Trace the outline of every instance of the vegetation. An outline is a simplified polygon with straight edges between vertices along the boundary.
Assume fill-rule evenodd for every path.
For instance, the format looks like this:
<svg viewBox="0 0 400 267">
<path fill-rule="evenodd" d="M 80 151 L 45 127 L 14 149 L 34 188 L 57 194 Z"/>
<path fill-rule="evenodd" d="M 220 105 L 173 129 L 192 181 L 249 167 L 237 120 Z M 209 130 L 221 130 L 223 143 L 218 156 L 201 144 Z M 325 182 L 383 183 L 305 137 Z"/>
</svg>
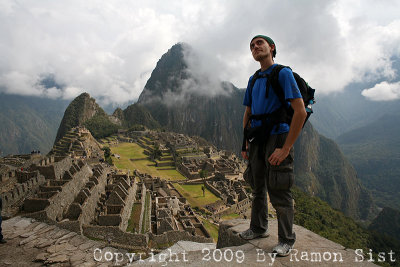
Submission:
<svg viewBox="0 0 400 267">
<path fill-rule="evenodd" d="M 141 233 L 143 234 L 147 233 L 150 229 L 149 229 L 151 221 L 150 223 L 149 218 L 149 210 L 150 206 L 151 196 L 149 192 L 146 192 L 145 202 L 144 213 L 142 214 L 143 216 L 142 222 Z"/>
<path fill-rule="evenodd" d="M 29 97 L 23 96 L 0 94 L 0 156 L 4 156 L 10 154 L 23 154 L 30 153 L 33 149 L 41 151 L 42 154 L 47 154 L 51 149 L 61 120 L 68 102 L 63 100 L 58 100 L 48 99 L 30 96 Z"/>
<path fill-rule="evenodd" d="M 376 217 L 367 229 L 372 230 L 391 237 L 396 239 L 400 242 L 400 211 L 398 210 L 393 209 L 389 207 L 385 207 L 380 213 L 377 218 Z"/>
<path fill-rule="evenodd" d="M 158 143 L 154 145 L 154 149 L 150 152 L 150 158 L 153 162 L 154 161 L 161 159 L 162 155 L 162 152 L 159 147 L 159 144 Z"/>
<path fill-rule="evenodd" d="M 393 113 L 384 116 L 360 128 L 355 129 L 339 136 L 337 140 L 346 155 L 354 166 L 360 179 L 365 186 L 370 189 L 376 203 L 381 207 L 390 207 L 400 210 L 400 180 L 398 179 L 400 171 L 400 152 L 399 148 L 400 140 L 400 115 Z"/>
<path fill-rule="evenodd" d="M 150 161 L 147 156 L 148 155 L 144 154 L 144 149 L 135 143 L 120 143 L 116 146 L 112 146 L 111 150 L 113 154 L 117 154 L 121 156 L 119 160 L 112 156 L 113 160 L 116 167 L 122 170 L 131 170 L 136 169 L 142 172 L 147 173 L 155 177 L 162 177 L 162 178 L 174 181 L 179 180 L 186 180 L 186 178 L 175 169 L 171 169 L 159 168 L 155 166 L 154 162 Z"/>
<path fill-rule="evenodd" d="M 119 127 L 118 125 L 112 123 L 108 118 L 106 114 L 97 114 L 85 122 L 84 125 L 91 133 L 96 139 L 99 139 L 107 137 L 117 132 Z"/>
<path fill-rule="evenodd" d="M 240 217 L 240 215 L 236 213 L 230 213 L 232 214 L 223 215 L 221 218 L 221 220 L 229 220 L 234 219 Z"/>
<path fill-rule="evenodd" d="M 150 129 L 155 129 L 160 128 L 159 124 L 144 107 L 137 103 L 134 104 L 129 106 L 124 110 L 123 111 L 123 115 L 124 119 L 123 124 L 126 128 L 134 127 L 137 125 L 141 125 L 145 126 Z"/>
<path fill-rule="evenodd" d="M 107 146 L 106 146 L 101 149 L 104 151 L 104 155 L 105 161 L 106 162 L 110 165 L 113 165 L 113 161 L 111 157 L 111 149 Z"/>
<path fill-rule="evenodd" d="M 200 169 L 199 174 L 203 181 L 203 185 L 201 189 L 202 189 L 203 193 L 203 197 L 205 197 L 205 188 L 206 190 L 205 182 L 206 182 L 205 180 L 208 176 L 208 171 L 206 170 L 201 170 Z"/>
<path fill-rule="evenodd" d="M 137 233 L 139 229 L 139 224 L 141 209 L 142 206 L 141 203 L 136 203 L 132 206 L 131 215 L 131 216 L 128 222 L 127 230 L 125 231 L 135 233 Z"/>
<path fill-rule="evenodd" d="M 135 124 L 131 126 L 130 127 L 128 130 L 128 132 L 133 131 L 145 131 L 146 129 L 147 128 L 143 125 L 137 124 Z"/>
<path fill-rule="evenodd" d="M 359 225 L 351 218 L 346 216 L 341 212 L 332 208 L 325 202 L 316 197 L 312 197 L 303 192 L 298 188 L 293 188 L 292 192 L 296 203 L 295 223 L 304 227 L 328 239 L 338 243 L 348 248 L 355 249 L 362 249 L 365 251 L 372 249 L 375 254 L 374 258 L 377 259 L 376 253 L 381 252 L 400 251 L 400 242 L 386 236 L 369 231 Z M 399 257 L 397 253 L 395 257 Z"/>
<path fill-rule="evenodd" d="M 217 242 L 218 238 L 218 236 L 219 226 L 218 226 L 214 224 L 209 222 L 208 220 L 202 219 L 203 224 L 206 229 L 209 233 L 213 239 L 214 242 Z"/>
</svg>

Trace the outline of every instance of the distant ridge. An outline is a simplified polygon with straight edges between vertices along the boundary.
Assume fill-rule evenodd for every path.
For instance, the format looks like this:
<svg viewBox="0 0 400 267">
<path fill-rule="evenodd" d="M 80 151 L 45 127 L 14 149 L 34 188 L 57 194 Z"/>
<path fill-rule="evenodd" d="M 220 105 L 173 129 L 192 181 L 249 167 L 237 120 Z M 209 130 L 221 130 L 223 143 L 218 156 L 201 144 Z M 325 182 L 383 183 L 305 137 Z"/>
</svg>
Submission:
<svg viewBox="0 0 400 267">
<path fill-rule="evenodd" d="M 367 187 L 372 189 L 372 193 L 377 203 L 381 207 L 391 207 L 400 210 L 400 182 L 399 178 L 400 170 L 400 115 L 396 113 L 390 113 L 372 121 L 366 125 L 343 134 L 336 139 L 345 154 L 354 166 L 362 183 Z"/>
<path fill-rule="evenodd" d="M 65 110 L 69 101 L 58 99 L 50 99 L 31 96 L 9 95 L 0 93 L 0 149 L 2 156 L 13 154 L 29 153 L 33 150 L 39 150 L 42 154 L 46 154 L 51 148 L 56 135 L 59 124 Z"/>
</svg>

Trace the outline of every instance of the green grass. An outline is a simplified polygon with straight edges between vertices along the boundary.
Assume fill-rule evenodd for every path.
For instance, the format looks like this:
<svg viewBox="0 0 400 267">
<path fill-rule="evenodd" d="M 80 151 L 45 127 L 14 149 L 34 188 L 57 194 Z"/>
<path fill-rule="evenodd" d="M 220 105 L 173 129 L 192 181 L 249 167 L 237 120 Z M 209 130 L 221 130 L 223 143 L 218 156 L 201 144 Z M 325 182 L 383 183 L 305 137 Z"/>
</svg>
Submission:
<svg viewBox="0 0 400 267">
<path fill-rule="evenodd" d="M 144 234 L 148 232 L 149 231 L 149 227 L 150 223 L 148 219 L 149 215 L 149 207 L 151 199 L 150 198 L 150 193 L 146 191 L 145 204 L 143 216 L 142 223 L 142 229 L 141 233 Z"/>
<path fill-rule="evenodd" d="M 232 214 L 228 214 L 221 217 L 221 220 L 229 220 L 234 219 L 240 217 L 239 215 L 235 213 L 230 213 Z"/>
<path fill-rule="evenodd" d="M 175 183 L 174 184 L 175 188 L 184 196 L 191 205 L 193 207 L 202 207 L 208 204 L 213 203 L 220 199 L 210 191 L 206 188 L 205 191 L 205 196 L 203 196 L 203 193 L 202 188 L 203 184 L 189 185 L 182 185 Z"/>
<path fill-rule="evenodd" d="M 135 229 L 137 233 L 139 228 L 139 224 L 141 209 L 141 204 L 139 203 L 135 203 L 132 208 L 131 215 L 131 216 L 128 222 L 128 226 L 126 230 L 127 232 L 131 232 L 134 233 L 135 231 Z"/>
<path fill-rule="evenodd" d="M 149 160 L 142 160 L 132 161 L 129 159 L 138 159 L 147 158 L 147 155 L 143 154 L 144 149 L 135 143 L 121 143 L 116 146 L 110 147 L 112 154 L 117 154 L 121 156 L 120 160 L 112 156 L 113 162 L 118 169 L 125 170 L 132 170 L 136 169 L 141 172 L 149 174 L 154 177 L 158 177 L 169 180 L 173 181 L 180 180 L 186 180 L 186 178 L 176 170 L 162 170 L 163 166 L 159 168 L 155 167 L 155 163 Z"/>
<path fill-rule="evenodd" d="M 206 229 L 209 233 L 213 239 L 215 243 L 216 243 L 218 239 L 218 235 L 219 227 L 211 223 L 207 220 L 202 219 L 203 224 Z"/>
</svg>

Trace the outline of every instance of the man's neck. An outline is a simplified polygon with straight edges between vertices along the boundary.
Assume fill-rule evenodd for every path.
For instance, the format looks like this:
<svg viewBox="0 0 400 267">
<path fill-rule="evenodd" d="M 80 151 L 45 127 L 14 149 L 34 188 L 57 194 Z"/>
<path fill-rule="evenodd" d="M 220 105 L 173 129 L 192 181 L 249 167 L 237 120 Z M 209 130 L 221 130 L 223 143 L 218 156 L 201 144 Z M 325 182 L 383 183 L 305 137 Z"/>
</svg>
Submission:
<svg viewBox="0 0 400 267">
<path fill-rule="evenodd" d="M 261 71 L 265 71 L 266 70 L 271 66 L 275 63 L 274 62 L 272 58 L 268 57 L 268 58 L 263 59 L 265 60 L 260 61 Z"/>
</svg>

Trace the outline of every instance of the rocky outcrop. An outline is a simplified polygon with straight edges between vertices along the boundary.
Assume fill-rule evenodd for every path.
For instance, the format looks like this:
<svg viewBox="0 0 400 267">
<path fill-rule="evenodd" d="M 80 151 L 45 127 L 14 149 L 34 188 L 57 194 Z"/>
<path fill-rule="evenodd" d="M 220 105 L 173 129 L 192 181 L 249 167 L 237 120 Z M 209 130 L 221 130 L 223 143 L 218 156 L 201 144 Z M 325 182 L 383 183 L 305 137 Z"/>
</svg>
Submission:
<svg viewBox="0 0 400 267">
<path fill-rule="evenodd" d="M 324 238 L 300 226 L 294 225 L 294 230 L 296 234 L 296 242 L 288 257 L 275 257 L 272 253 L 273 247 L 278 243 L 277 234 L 277 220 L 269 220 L 269 230 L 270 236 L 265 238 L 260 238 L 248 241 L 244 240 L 237 234 L 249 228 L 250 220 L 234 219 L 235 220 L 225 221 L 220 225 L 217 249 L 237 251 L 242 250 L 246 258 L 244 262 L 252 266 L 261 265 L 266 266 L 266 264 L 277 266 L 308 266 L 312 265 L 335 266 L 378 266 L 368 261 L 364 258 L 361 262 L 361 252 L 346 248 L 341 245 Z"/>
</svg>

